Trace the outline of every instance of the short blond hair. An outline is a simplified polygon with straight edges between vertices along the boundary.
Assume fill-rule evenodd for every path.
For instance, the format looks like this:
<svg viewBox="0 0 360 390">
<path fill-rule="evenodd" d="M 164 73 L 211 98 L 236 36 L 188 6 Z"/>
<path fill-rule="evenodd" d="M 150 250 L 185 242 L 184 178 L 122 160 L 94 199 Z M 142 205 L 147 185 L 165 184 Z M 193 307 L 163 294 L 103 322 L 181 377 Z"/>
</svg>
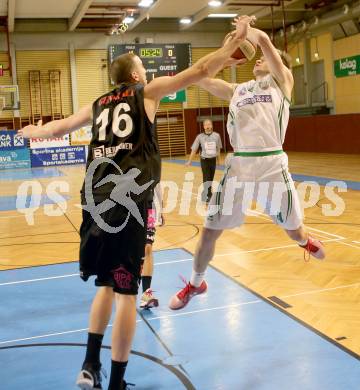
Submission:
<svg viewBox="0 0 360 390">
<path fill-rule="evenodd" d="M 125 82 L 129 82 L 133 81 L 131 74 L 133 70 L 134 66 L 134 62 L 135 54 L 131 53 L 125 53 L 115 58 L 111 64 L 110 69 L 110 73 L 112 81 L 117 85 Z"/>
</svg>

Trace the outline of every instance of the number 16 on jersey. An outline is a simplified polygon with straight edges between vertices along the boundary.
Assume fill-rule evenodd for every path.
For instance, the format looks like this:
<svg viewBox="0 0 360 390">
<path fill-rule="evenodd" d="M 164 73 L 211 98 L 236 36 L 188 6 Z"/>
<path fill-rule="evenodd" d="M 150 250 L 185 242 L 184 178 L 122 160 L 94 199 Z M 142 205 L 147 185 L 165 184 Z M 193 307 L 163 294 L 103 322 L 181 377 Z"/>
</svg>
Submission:
<svg viewBox="0 0 360 390">
<path fill-rule="evenodd" d="M 116 136 L 120 138 L 124 138 L 131 134 L 133 130 L 133 121 L 130 115 L 127 113 L 131 111 L 129 104 L 125 103 L 120 103 L 114 108 L 111 121 L 112 123 L 112 131 Z M 99 115 L 96 119 L 96 124 L 100 125 L 99 130 L 99 141 L 105 141 L 106 137 L 106 129 L 109 123 L 110 117 L 109 119 L 110 108 L 105 108 Z"/>
</svg>

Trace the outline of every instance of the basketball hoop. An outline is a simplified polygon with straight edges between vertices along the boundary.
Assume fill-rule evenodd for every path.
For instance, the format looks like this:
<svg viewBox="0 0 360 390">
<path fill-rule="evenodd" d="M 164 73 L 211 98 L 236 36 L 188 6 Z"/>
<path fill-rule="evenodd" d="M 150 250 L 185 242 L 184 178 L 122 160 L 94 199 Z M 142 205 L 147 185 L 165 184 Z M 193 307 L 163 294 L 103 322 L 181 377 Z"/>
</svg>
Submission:
<svg viewBox="0 0 360 390">
<path fill-rule="evenodd" d="M 18 110 L 20 109 L 19 94 L 19 92 L 18 85 L 0 85 L 0 99 L 1 111 L 5 111 L 7 110 L 11 111 Z"/>
</svg>

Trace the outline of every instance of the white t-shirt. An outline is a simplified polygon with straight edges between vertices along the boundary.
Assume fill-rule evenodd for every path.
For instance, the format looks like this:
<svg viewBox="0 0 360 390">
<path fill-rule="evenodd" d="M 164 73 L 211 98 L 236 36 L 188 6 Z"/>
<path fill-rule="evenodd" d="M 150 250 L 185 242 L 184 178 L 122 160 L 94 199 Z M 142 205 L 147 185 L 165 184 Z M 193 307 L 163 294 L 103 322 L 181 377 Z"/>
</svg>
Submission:
<svg viewBox="0 0 360 390">
<path fill-rule="evenodd" d="M 253 80 L 243 83 L 234 86 L 234 93 L 230 102 L 227 126 L 230 142 L 235 152 L 240 151 L 256 152 L 257 151 L 268 151 L 282 149 L 289 118 L 289 111 L 290 103 L 281 90 L 274 79 L 270 74 L 257 81 Z"/>
</svg>

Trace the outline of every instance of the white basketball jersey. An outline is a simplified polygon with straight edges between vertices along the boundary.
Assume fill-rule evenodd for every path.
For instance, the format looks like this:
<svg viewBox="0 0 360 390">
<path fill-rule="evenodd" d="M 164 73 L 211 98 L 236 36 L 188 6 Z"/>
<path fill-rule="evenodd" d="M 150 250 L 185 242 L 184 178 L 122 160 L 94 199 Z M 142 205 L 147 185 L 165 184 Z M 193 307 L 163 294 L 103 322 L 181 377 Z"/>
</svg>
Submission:
<svg viewBox="0 0 360 390">
<path fill-rule="evenodd" d="M 227 124 L 227 129 L 232 147 L 236 151 L 254 152 L 259 151 L 268 151 L 282 149 L 289 118 L 289 109 L 290 103 L 281 90 L 274 79 L 271 75 L 270 74 L 258 81 L 252 80 L 248 82 L 239 84 L 235 86 L 234 93 L 230 102 L 228 119 Z"/>
</svg>

